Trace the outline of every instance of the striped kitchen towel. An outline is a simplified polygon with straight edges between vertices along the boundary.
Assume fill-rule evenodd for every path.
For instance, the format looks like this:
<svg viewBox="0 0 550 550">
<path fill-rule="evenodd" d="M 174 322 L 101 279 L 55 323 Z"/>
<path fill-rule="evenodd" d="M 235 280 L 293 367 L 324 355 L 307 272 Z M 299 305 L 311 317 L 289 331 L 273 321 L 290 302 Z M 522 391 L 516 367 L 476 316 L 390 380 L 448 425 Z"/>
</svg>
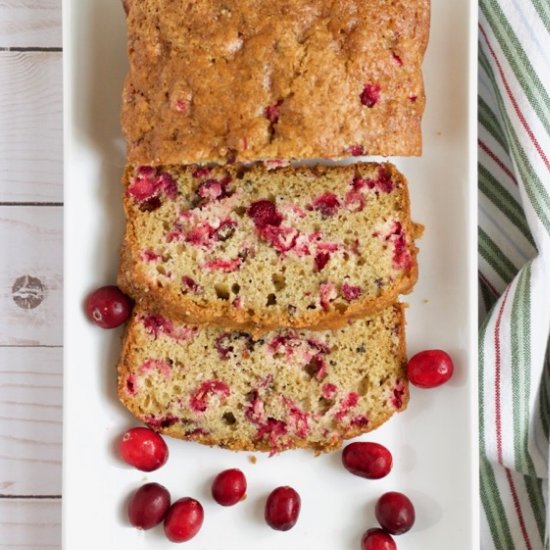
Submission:
<svg viewBox="0 0 550 550">
<path fill-rule="evenodd" d="M 550 333 L 550 0 L 480 0 L 478 73 L 479 77 L 478 113 L 479 264 L 480 320 L 479 366 L 481 521 L 481 550 L 548 549 L 549 497 L 549 452 L 550 392 L 548 340 Z"/>
</svg>

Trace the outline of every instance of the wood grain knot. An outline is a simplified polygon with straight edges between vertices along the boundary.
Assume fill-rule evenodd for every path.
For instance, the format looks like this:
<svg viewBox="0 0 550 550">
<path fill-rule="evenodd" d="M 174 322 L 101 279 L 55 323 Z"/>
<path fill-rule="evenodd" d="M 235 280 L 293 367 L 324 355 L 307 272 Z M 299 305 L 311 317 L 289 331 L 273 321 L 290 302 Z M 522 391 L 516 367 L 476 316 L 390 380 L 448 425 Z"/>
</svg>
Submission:
<svg viewBox="0 0 550 550">
<path fill-rule="evenodd" d="M 17 277 L 12 287 L 12 297 L 17 306 L 23 309 L 35 309 L 41 304 L 45 297 L 45 287 L 41 280 L 35 277 L 28 275 Z"/>
</svg>

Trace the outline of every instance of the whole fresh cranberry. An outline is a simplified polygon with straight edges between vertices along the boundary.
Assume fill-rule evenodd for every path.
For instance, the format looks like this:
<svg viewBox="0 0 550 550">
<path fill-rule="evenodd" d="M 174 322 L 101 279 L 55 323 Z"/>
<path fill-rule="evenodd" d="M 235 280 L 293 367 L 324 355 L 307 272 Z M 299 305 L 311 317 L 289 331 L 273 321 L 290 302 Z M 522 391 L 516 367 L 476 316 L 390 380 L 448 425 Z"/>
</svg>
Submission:
<svg viewBox="0 0 550 550">
<path fill-rule="evenodd" d="M 292 528 L 296 523 L 300 512 L 301 502 L 300 495 L 292 488 L 287 486 L 283 486 L 277 488 L 271 492 L 266 502 L 265 511 L 265 519 L 269 526 L 276 530 L 282 531 L 286 531 Z"/>
<path fill-rule="evenodd" d="M 147 483 L 139 488 L 133 495 L 129 503 L 128 510 L 128 517 L 131 525 L 139 529 L 147 530 L 152 528 L 162 522 L 170 506 L 170 495 L 167 489 L 163 486 L 157 483 Z"/>
<path fill-rule="evenodd" d="M 91 321 L 102 328 L 109 329 L 117 327 L 124 323 L 130 316 L 132 308 L 132 303 L 129 297 L 124 294 L 118 287 L 112 285 L 99 288 L 87 296 L 85 303 L 85 310 L 88 317 Z"/>
<path fill-rule="evenodd" d="M 361 542 L 361 550 L 398 550 L 395 542 L 387 532 L 378 528 L 373 528 L 366 531 L 363 536 Z"/>
<path fill-rule="evenodd" d="M 247 487 L 246 479 L 242 471 L 238 469 L 228 469 L 217 475 L 212 485 L 212 493 L 213 497 L 217 503 L 223 506 L 231 506 L 241 501 L 245 495 Z"/>
<path fill-rule="evenodd" d="M 168 539 L 173 542 L 186 542 L 195 536 L 202 526 L 204 518 L 204 513 L 202 505 L 196 500 L 189 497 L 185 497 L 175 502 L 169 509 L 164 521 L 164 530 Z"/>
<path fill-rule="evenodd" d="M 147 428 L 141 427 L 137 427 L 129 430 L 123 435 L 119 442 L 118 449 L 120 457 L 128 464 L 140 470 L 149 472 L 158 469 L 166 463 L 169 455 L 168 447 L 162 437 L 157 433 Z"/>
<path fill-rule="evenodd" d="M 418 353 L 411 358 L 408 363 L 407 372 L 409 380 L 412 384 L 418 387 L 427 389 L 439 386 L 447 382 L 452 376 L 454 369 L 453 361 L 449 355 L 444 351 L 436 349 L 434 350 L 426 350 Z"/>
<path fill-rule="evenodd" d="M 392 467 L 392 456 L 389 450 L 385 447 L 379 444 L 370 442 L 354 442 L 346 446 L 343 451 L 342 457 L 342 461 L 345 468 L 355 475 L 369 479 L 379 479 L 388 475 Z"/>
<path fill-rule="evenodd" d="M 410 530 L 414 523 L 415 519 L 415 512 L 413 504 L 407 496 L 399 492 L 387 492 L 381 496 L 377 502 L 375 509 L 375 514 L 378 521 L 383 528 L 391 534 L 396 535 L 402 534 Z"/>
</svg>

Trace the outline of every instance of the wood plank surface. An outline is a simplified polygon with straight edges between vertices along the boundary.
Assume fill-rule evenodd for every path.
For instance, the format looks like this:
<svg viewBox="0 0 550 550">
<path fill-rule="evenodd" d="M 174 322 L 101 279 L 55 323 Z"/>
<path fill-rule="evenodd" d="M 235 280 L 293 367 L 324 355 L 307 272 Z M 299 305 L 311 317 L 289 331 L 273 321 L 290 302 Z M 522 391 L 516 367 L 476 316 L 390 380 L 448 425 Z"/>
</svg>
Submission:
<svg viewBox="0 0 550 550">
<path fill-rule="evenodd" d="M 2 256 L 0 278 L 0 550 L 61 549 L 61 509 L 62 349 L 47 347 L 62 345 L 62 207 L 30 207 L 35 203 L 60 203 L 62 199 L 62 65 L 61 0 L 0 0 L 0 251 Z"/>
<path fill-rule="evenodd" d="M 28 550 L 61 549 L 61 502 L 57 500 L 25 499 L 24 500 L 0 499 L 0 550 Z"/>
<path fill-rule="evenodd" d="M 57 52 L 24 52 L 0 51 L 0 119 L 2 123 L 0 133 L 0 203 L 10 201 L 41 202 L 62 202 L 62 54 Z M 2 11 L 0 7 L 0 21 L 2 21 Z M 2 31 L 0 22 L 0 37 Z"/>
<path fill-rule="evenodd" d="M 10 496 L 33 495 L 60 495 L 61 485 L 62 433 L 62 348 L 0 347 L 0 494 Z"/>
<path fill-rule="evenodd" d="M 0 47 L 61 47 L 62 43 L 61 6 L 61 0 L 0 0 Z"/>
<path fill-rule="evenodd" d="M 0 325 L 0 345 L 57 346 L 62 344 L 62 209 L 58 207 L 43 206 L 39 207 L 26 206 L 22 207 L 0 206 L 0 250 L 2 254 L 0 265 L 0 310 L 2 314 Z"/>
</svg>

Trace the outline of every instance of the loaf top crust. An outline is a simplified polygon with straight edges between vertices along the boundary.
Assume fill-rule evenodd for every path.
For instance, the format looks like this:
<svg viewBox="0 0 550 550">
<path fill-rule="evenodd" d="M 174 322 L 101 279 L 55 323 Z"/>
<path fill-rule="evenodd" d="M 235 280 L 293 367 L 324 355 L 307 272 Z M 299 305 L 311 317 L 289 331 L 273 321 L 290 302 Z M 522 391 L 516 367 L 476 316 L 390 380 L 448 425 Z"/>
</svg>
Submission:
<svg viewBox="0 0 550 550">
<path fill-rule="evenodd" d="M 425 101 L 421 66 L 429 35 L 430 0 L 279 0 L 275 2 L 252 0 L 142 0 L 129 3 L 128 28 L 130 69 L 123 92 L 122 125 L 128 144 L 128 163 L 138 165 L 183 164 L 210 162 L 226 163 L 274 159 L 336 158 L 365 155 L 404 156 L 421 154 L 421 122 Z"/>
</svg>

